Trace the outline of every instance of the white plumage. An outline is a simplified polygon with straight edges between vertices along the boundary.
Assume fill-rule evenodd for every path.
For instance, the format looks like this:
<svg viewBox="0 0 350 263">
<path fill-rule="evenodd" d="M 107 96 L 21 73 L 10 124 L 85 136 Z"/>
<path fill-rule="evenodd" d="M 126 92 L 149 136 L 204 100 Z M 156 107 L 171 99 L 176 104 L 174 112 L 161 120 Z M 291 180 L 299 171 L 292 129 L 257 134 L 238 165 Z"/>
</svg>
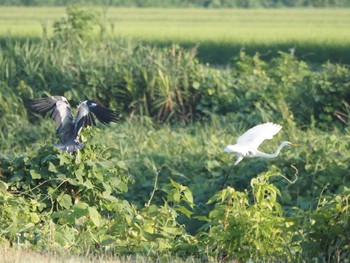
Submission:
<svg viewBox="0 0 350 263">
<path fill-rule="evenodd" d="M 273 158 L 277 157 L 281 149 L 286 146 L 293 146 L 291 142 L 284 141 L 280 144 L 275 153 L 269 154 L 261 152 L 257 149 L 264 140 L 268 139 L 272 139 L 274 135 L 276 135 L 282 128 L 283 126 L 269 122 L 262 124 L 258 125 L 248 130 L 237 139 L 237 143 L 233 145 L 227 145 L 224 151 L 230 153 L 234 153 L 237 159 L 234 165 L 236 165 L 245 157 L 254 157 Z"/>
</svg>

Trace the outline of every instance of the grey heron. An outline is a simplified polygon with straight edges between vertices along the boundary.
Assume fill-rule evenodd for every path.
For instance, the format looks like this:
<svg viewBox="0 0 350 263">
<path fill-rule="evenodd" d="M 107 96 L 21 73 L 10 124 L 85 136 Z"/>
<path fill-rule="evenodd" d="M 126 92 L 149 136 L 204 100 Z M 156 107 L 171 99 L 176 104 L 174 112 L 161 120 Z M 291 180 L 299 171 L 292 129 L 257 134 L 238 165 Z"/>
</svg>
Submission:
<svg viewBox="0 0 350 263">
<path fill-rule="evenodd" d="M 60 139 L 60 143 L 54 146 L 60 150 L 71 153 L 83 148 L 84 144 L 79 141 L 80 134 L 83 127 L 90 126 L 96 126 L 94 116 L 103 124 L 107 124 L 111 122 L 116 122 L 118 119 L 118 113 L 99 104 L 89 100 L 82 101 L 78 105 L 78 110 L 75 120 L 71 111 L 68 100 L 62 96 L 51 96 L 42 98 L 30 100 L 27 105 L 34 111 L 43 114 L 50 112 L 50 117 L 55 121 L 56 127 L 56 131 Z"/>
</svg>

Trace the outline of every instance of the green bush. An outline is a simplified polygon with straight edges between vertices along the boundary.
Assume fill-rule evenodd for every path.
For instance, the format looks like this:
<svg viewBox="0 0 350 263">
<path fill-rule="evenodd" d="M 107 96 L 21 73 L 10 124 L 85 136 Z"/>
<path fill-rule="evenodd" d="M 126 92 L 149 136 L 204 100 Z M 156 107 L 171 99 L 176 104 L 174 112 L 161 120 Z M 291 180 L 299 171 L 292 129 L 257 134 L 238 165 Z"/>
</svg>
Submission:
<svg viewBox="0 0 350 263">
<path fill-rule="evenodd" d="M 215 202 L 215 206 L 209 215 L 208 224 L 209 232 L 202 237 L 206 245 L 207 253 L 220 256 L 226 259 L 239 260 L 245 261 L 250 259 L 253 254 L 259 259 L 271 260 L 292 259 L 294 250 L 292 242 L 293 232 L 289 231 L 289 226 L 293 224 L 293 220 L 283 216 L 283 211 L 277 199 L 281 194 L 279 190 L 272 184 L 268 183 L 269 177 L 273 174 L 267 173 L 251 180 L 251 194 L 248 191 L 240 192 L 230 187 L 219 192 L 209 200 L 209 203 Z"/>
<path fill-rule="evenodd" d="M 167 196 L 162 205 L 157 206 L 151 203 L 151 198 L 146 207 L 140 210 L 126 200 L 121 199 L 121 194 L 127 191 L 130 177 L 124 163 L 111 158 L 100 146 L 88 145 L 80 152 L 76 154 L 70 154 L 58 152 L 49 144 L 38 149 L 37 154 L 30 157 L 5 155 L 0 158 L 0 168 L 2 178 L 0 199 L 1 215 L 1 239 L 27 247 L 50 251 L 56 251 L 62 253 L 67 250 L 73 253 L 85 253 L 91 251 L 126 253 L 145 253 L 152 257 L 158 254 L 172 251 L 176 253 L 184 243 L 190 244 L 194 238 L 187 235 L 183 227 L 177 223 L 177 217 L 182 214 L 189 217 L 191 213 L 190 209 L 193 205 L 192 193 L 184 186 L 172 181 L 163 188 Z"/>
<path fill-rule="evenodd" d="M 300 240 L 302 251 L 302 256 L 328 262 L 341 261 L 347 260 L 350 256 L 349 243 L 349 222 L 350 217 L 349 208 L 349 199 L 350 197 L 349 190 L 346 186 L 342 192 L 334 196 L 320 196 L 317 208 L 311 212 L 301 212 L 302 224 L 301 235 L 296 238 Z"/>
</svg>

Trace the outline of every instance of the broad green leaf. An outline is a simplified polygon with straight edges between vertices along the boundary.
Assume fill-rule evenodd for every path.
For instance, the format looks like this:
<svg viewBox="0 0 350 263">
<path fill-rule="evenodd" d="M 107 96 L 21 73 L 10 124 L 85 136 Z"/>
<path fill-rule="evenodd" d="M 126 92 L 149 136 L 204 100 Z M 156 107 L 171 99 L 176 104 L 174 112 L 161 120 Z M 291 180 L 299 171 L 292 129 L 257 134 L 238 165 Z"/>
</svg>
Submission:
<svg viewBox="0 0 350 263">
<path fill-rule="evenodd" d="M 68 212 L 67 210 L 63 210 L 65 211 L 60 211 L 54 212 L 51 214 L 51 218 L 53 219 L 57 219 L 64 218 L 67 216 Z"/>
<path fill-rule="evenodd" d="M 101 161 L 97 163 L 99 164 L 98 165 L 102 168 L 106 169 L 111 168 L 113 168 L 113 164 L 111 162 L 105 161 Z"/>
<path fill-rule="evenodd" d="M 168 201 L 173 201 L 171 202 L 179 203 L 180 201 L 181 196 L 179 191 L 173 190 L 168 194 Z"/>
<path fill-rule="evenodd" d="M 47 206 L 46 203 L 42 202 L 41 201 L 38 205 L 38 209 L 39 211 L 43 211 Z"/>
<path fill-rule="evenodd" d="M 20 170 L 20 171 L 15 172 L 13 176 L 11 177 L 10 181 L 13 182 L 18 182 L 22 180 L 24 178 L 25 174 L 24 170 Z"/>
<path fill-rule="evenodd" d="M 34 223 L 30 222 L 26 224 L 25 223 L 24 228 L 28 229 L 34 227 Z"/>
<path fill-rule="evenodd" d="M 82 202 L 78 202 L 78 203 L 73 205 L 71 209 L 73 210 L 73 215 L 74 213 L 75 218 L 79 218 L 88 214 L 88 205 L 86 203 Z"/>
<path fill-rule="evenodd" d="M 103 197 L 107 200 L 113 203 L 116 203 L 118 200 L 119 199 L 111 195 L 106 195 L 106 197 L 103 193 Z"/>
<path fill-rule="evenodd" d="M 75 159 L 75 164 L 80 164 L 81 162 L 81 154 L 79 150 L 78 149 Z"/>
<path fill-rule="evenodd" d="M 124 170 L 128 170 L 127 166 L 126 166 L 125 162 L 121 161 L 120 161 L 118 162 L 117 163 L 118 167 Z"/>
<path fill-rule="evenodd" d="M 171 179 L 170 180 L 172 185 L 177 189 L 182 189 L 182 188 L 181 184 L 180 184 L 175 181 Z"/>
<path fill-rule="evenodd" d="M 36 171 L 32 169 L 29 171 L 32 178 L 33 179 L 40 179 L 41 177 L 41 175 Z"/>
<path fill-rule="evenodd" d="M 210 204 L 220 200 L 221 198 L 222 200 L 221 196 L 223 191 L 220 192 L 215 194 L 214 196 L 210 197 L 208 201 L 207 200 L 207 204 Z"/>
<path fill-rule="evenodd" d="M 102 184 L 105 190 L 109 192 L 111 192 L 112 189 L 110 185 L 104 182 L 102 182 Z"/>
<path fill-rule="evenodd" d="M 99 227 L 100 223 L 99 214 L 95 207 L 89 207 L 88 209 L 90 217 L 93 223 L 96 227 Z"/>
<path fill-rule="evenodd" d="M 200 220 L 200 221 L 211 222 L 211 221 L 208 217 L 204 216 L 194 216 L 193 218 Z"/>
<path fill-rule="evenodd" d="M 86 165 L 88 165 L 90 167 L 95 168 L 96 164 L 96 163 L 90 160 L 88 160 L 86 161 Z"/>
<path fill-rule="evenodd" d="M 179 235 L 183 234 L 183 230 L 181 228 L 173 227 L 163 227 L 162 230 L 166 233 L 172 235 Z"/>
<path fill-rule="evenodd" d="M 193 201 L 193 197 L 192 193 L 189 189 L 185 189 L 183 193 L 184 193 L 184 197 L 188 205 L 189 205 L 192 209 L 194 204 Z"/>
<path fill-rule="evenodd" d="M 68 157 L 64 154 L 66 153 L 62 153 L 59 155 L 60 165 L 61 166 L 62 166 L 66 164 L 70 164 L 71 162 Z"/>
<path fill-rule="evenodd" d="M 150 241 L 153 241 L 160 238 L 164 238 L 164 236 L 160 234 L 152 233 L 148 232 L 144 232 L 143 234 L 146 239 Z"/>
<path fill-rule="evenodd" d="M 90 180 L 85 180 L 87 181 L 84 181 L 83 185 L 89 189 L 93 189 L 94 187 L 94 186 L 91 182 Z"/>
<path fill-rule="evenodd" d="M 183 206 L 180 206 L 176 209 L 187 217 L 190 218 L 193 213 L 194 212 L 189 211 L 188 209 Z"/>
<path fill-rule="evenodd" d="M 111 177 L 109 180 L 111 186 L 114 187 L 119 187 L 117 186 L 121 183 L 121 179 L 117 177 Z"/>
<path fill-rule="evenodd" d="M 70 195 L 66 194 L 64 194 L 64 195 L 58 198 L 58 201 L 61 206 L 68 210 L 69 209 L 71 208 L 72 204 L 72 197 Z"/>
<path fill-rule="evenodd" d="M 150 233 L 154 233 L 155 231 L 154 225 L 153 221 L 148 221 L 147 223 L 143 225 L 143 231 Z"/>
<path fill-rule="evenodd" d="M 58 173 L 58 172 L 55 166 L 52 162 L 49 162 L 48 168 L 48 172 L 49 171 L 53 173 Z"/>
<path fill-rule="evenodd" d="M 192 84 L 192 87 L 197 90 L 200 88 L 200 83 L 196 81 L 195 80 Z"/>
<path fill-rule="evenodd" d="M 61 174 L 57 174 L 56 177 L 60 179 L 65 180 L 67 179 L 65 174 L 59 173 Z"/>
<path fill-rule="evenodd" d="M 221 211 L 217 209 L 213 210 L 209 213 L 209 218 L 217 220 L 223 219 L 224 214 L 223 211 Z"/>
<path fill-rule="evenodd" d="M 83 174 L 84 174 L 83 170 L 79 168 L 80 169 L 77 169 L 74 173 L 76 177 L 76 179 L 77 179 L 79 183 L 83 183 Z"/>
<path fill-rule="evenodd" d="M 31 222 L 35 224 L 39 222 L 40 220 L 40 218 L 37 213 L 35 213 L 31 212 L 30 214 L 30 218 Z"/>
<path fill-rule="evenodd" d="M 148 216 L 153 217 L 154 217 L 160 214 L 158 206 L 154 205 L 149 205 L 151 206 L 145 207 L 142 211 L 146 213 L 147 213 Z"/>
<path fill-rule="evenodd" d="M 90 206 L 86 203 L 84 202 L 79 202 L 76 204 L 74 204 L 73 208 L 76 209 L 86 209 Z"/>
<path fill-rule="evenodd" d="M 92 173 L 96 180 L 97 179 L 99 181 L 104 181 L 104 178 L 102 173 L 98 172 L 94 172 Z"/>
</svg>

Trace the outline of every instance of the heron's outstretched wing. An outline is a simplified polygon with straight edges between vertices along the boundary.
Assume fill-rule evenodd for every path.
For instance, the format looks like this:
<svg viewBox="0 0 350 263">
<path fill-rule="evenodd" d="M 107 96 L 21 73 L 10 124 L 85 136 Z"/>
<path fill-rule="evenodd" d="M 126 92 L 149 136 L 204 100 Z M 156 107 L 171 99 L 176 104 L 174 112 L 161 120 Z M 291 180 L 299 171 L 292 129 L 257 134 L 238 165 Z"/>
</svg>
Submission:
<svg viewBox="0 0 350 263">
<path fill-rule="evenodd" d="M 281 130 L 282 126 L 277 124 L 272 123 L 268 122 L 270 123 L 266 123 L 258 125 L 248 130 L 237 139 L 237 144 L 244 145 L 247 147 L 251 147 L 252 148 L 257 149 L 262 142 L 267 139 L 272 139 L 274 135 L 278 133 Z"/>
<path fill-rule="evenodd" d="M 95 103 L 91 101 L 87 101 L 87 104 L 91 112 L 95 113 L 94 114 L 100 122 L 104 124 L 108 124 L 111 122 L 115 122 L 119 120 L 119 114 L 118 112 L 107 108 L 99 104 Z"/>
<path fill-rule="evenodd" d="M 77 136 L 78 136 L 83 126 L 95 126 L 96 124 L 95 120 L 93 115 L 95 115 L 98 120 L 103 124 L 107 124 L 111 122 L 116 122 L 119 118 L 118 113 L 115 111 L 109 109 L 99 104 L 86 100 L 88 101 L 81 102 L 78 108 L 78 111 L 75 123 L 75 131 Z"/>
<path fill-rule="evenodd" d="M 41 113 L 46 113 L 51 111 L 50 116 L 56 123 L 56 131 L 60 133 L 61 131 L 66 129 L 67 124 L 73 122 L 73 116 L 72 116 L 68 101 L 65 97 L 61 96 L 53 96 L 37 99 L 32 100 L 28 102 L 28 106 L 34 111 Z"/>
</svg>

